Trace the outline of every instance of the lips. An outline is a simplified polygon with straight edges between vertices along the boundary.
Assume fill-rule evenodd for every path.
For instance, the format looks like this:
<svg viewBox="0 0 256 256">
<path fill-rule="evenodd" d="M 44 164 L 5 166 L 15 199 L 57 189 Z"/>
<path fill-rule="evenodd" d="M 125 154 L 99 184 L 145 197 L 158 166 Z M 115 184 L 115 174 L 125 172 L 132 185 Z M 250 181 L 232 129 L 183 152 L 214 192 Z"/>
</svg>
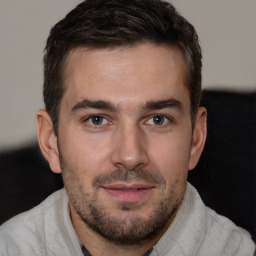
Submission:
<svg viewBox="0 0 256 256">
<path fill-rule="evenodd" d="M 154 186 L 150 184 L 137 183 L 133 184 L 111 184 L 102 186 L 102 188 L 107 195 L 111 197 L 113 199 L 122 202 L 137 202 L 142 200 L 146 197 L 152 192 L 155 187 L 156 186 Z"/>
</svg>

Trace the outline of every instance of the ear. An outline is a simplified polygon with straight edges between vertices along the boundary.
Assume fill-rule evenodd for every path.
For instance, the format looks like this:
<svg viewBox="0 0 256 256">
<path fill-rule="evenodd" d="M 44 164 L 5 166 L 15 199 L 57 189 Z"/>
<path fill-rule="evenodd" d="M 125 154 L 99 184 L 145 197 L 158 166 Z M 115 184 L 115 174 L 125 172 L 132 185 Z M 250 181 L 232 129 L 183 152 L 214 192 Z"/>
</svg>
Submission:
<svg viewBox="0 0 256 256">
<path fill-rule="evenodd" d="M 192 137 L 192 141 L 190 155 L 189 167 L 188 169 L 190 170 L 194 168 L 198 162 L 204 147 L 206 139 L 207 131 L 207 111 L 204 107 L 200 107 L 197 114 L 193 131 Z"/>
<path fill-rule="evenodd" d="M 46 110 L 41 109 L 37 112 L 36 121 L 38 139 L 40 148 L 42 153 L 48 162 L 52 171 L 56 173 L 60 173 L 61 171 L 59 159 L 59 155 L 57 142 L 57 138 L 54 132 L 52 120 Z"/>
</svg>

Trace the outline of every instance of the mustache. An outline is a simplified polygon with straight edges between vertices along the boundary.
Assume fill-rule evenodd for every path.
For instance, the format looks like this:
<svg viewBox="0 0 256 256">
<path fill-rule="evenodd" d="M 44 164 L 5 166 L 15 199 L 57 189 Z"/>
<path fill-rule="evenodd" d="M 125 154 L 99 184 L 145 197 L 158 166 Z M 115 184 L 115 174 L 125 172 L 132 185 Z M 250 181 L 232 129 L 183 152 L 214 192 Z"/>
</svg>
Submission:
<svg viewBox="0 0 256 256">
<path fill-rule="evenodd" d="M 145 182 L 152 184 L 156 184 L 160 185 L 164 187 L 166 186 L 166 182 L 164 178 L 161 174 L 157 173 L 153 173 L 143 169 L 138 169 L 130 170 L 123 168 L 119 168 L 115 170 L 108 173 L 104 173 L 100 174 L 94 178 L 93 182 L 93 186 L 98 187 L 115 182 L 132 182 L 136 181 Z"/>
</svg>

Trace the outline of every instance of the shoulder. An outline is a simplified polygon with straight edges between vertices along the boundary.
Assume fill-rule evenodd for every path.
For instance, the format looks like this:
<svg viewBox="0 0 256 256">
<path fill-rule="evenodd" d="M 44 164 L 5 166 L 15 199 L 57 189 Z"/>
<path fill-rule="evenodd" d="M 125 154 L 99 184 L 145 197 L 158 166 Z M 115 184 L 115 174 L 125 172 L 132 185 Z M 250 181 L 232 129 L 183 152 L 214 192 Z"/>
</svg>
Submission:
<svg viewBox="0 0 256 256">
<path fill-rule="evenodd" d="M 185 233 L 186 240 L 193 241 L 196 245 L 195 255 L 199 256 L 214 256 L 218 255 L 229 256 L 252 256 L 255 249 L 255 245 L 249 233 L 245 230 L 235 225 L 232 221 L 225 217 L 218 214 L 213 210 L 205 206 L 198 192 L 192 185 L 188 183 L 187 186 L 183 202 L 183 212 L 186 216 L 186 220 L 187 224 L 185 228 Z"/>
<path fill-rule="evenodd" d="M 220 253 L 217 255 L 221 255 L 248 256 L 252 256 L 255 249 L 255 245 L 249 233 L 245 230 L 235 225 L 232 221 L 225 217 L 218 214 L 213 210 L 207 207 L 206 208 L 206 222 L 205 239 L 200 249 L 204 250 L 209 252 L 209 249 L 215 252 L 209 255 L 216 255 L 216 253 Z"/>
<path fill-rule="evenodd" d="M 63 189 L 56 192 L 51 195 L 44 201 L 39 205 L 29 211 L 20 214 L 14 217 L 0 226 L 0 252 L 5 252 L 3 251 L 8 250 L 8 254 L 15 255 L 16 252 L 23 250 L 28 252 L 31 248 L 38 252 L 33 255 L 40 255 L 40 253 L 43 249 L 45 237 L 45 230 L 52 226 L 52 224 L 56 218 L 57 209 L 63 206 L 63 200 L 65 200 L 65 192 Z M 14 250 L 14 254 L 10 254 L 10 250 Z"/>
</svg>

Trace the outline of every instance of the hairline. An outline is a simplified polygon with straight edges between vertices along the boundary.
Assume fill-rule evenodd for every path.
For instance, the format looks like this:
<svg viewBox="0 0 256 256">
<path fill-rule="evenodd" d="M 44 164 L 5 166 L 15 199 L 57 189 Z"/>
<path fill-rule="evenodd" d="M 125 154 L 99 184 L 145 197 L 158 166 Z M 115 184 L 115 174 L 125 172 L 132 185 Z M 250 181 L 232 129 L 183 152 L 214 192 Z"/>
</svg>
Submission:
<svg viewBox="0 0 256 256">
<path fill-rule="evenodd" d="M 143 44 L 151 44 L 157 46 L 163 46 L 174 49 L 178 50 L 182 54 L 183 64 L 184 84 L 189 93 L 190 107 L 190 111 L 192 126 L 193 128 L 194 120 L 194 115 L 197 113 L 192 113 L 192 103 L 190 93 L 190 81 L 189 60 L 189 55 L 185 51 L 181 49 L 178 44 L 165 42 L 156 42 L 152 40 L 144 39 L 137 41 L 133 43 L 125 44 L 121 44 L 106 46 L 100 46 L 82 45 L 84 44 L 72 46 L 68 49 L 63 57 L 62 56 L 60 77 L 62 90 L 62 95 L 57 106 L 56 112 L 57 114 L 57 124 L 56 131 L 58 134 L 59 120 L 61 103 L 68 86 L 67 82 L 68 80 L 67 73 L 66 71 L 69 58 L 72 53 L 76 51 L 83 50 L 91 51 L 92 50 L 105 50 L 126 49 L 133 48 L 139 46 Z"/>
</svg>

